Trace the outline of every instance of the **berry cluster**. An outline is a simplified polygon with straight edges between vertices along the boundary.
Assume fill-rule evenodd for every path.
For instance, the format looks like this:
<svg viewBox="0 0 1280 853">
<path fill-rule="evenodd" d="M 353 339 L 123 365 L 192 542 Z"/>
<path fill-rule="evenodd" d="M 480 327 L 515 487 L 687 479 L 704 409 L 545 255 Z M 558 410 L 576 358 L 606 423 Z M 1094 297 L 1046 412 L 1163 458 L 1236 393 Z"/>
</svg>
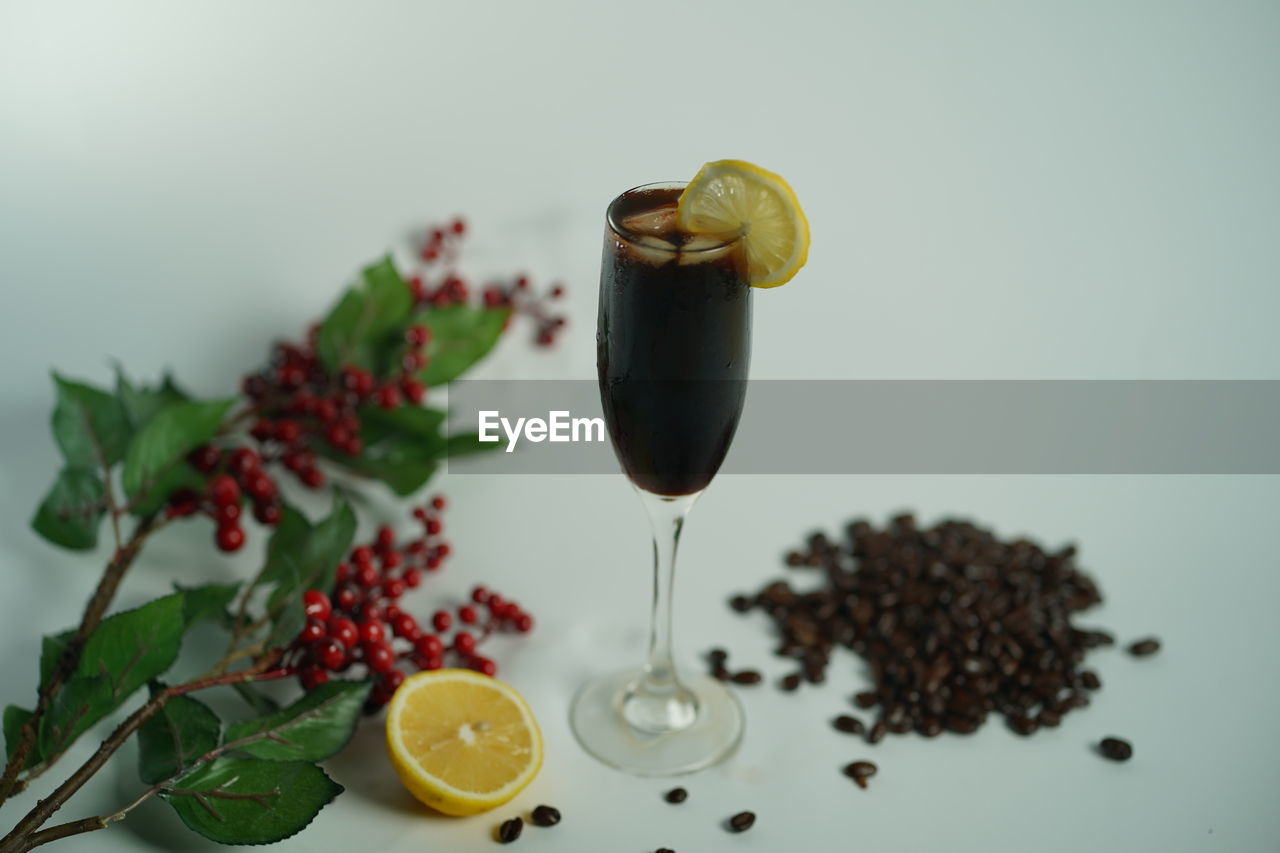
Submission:
<svg viewBox="0 0 1280 853">
<path fill-rule="evenodd" d="M 234 552 L 243 546 L 246 537 L 241 526 L 242 503 L 246 497 L 253 503 L 253 515 L 261 524 L 274 525 L 280 521 L 282 512 L 277 496 L 277 484 L 262 468 L 262 460 L 258 453 L 249 447 L 219 448 L 205 444 L 189 452 L 186 461 L 189 466 L 206 477 L 203 491 L 187 488 L 177 490 L 169 496 L 165 514 L 170 518 L 187 517 L 202 511 L 216 522 L 215 544 L 223 552 Z"/>
<path fill-rule="evenodd" d="M 470 303 L 473 289 L 452 270 L 460 242 L 466 231 L 465 222 L 459 218 L 447 225 L 429 229 L 417 254 L 427 268 L 442 266 L 448 271 L 435 277 L 434 287 L 430 282 L 430 270 L 425 270 L 409 278 L 408 285 L 416 304 L 436 307 Z M 488 284 L 481 291 L 482 304 L 489 308 L 510 308 L 512 317 L 520 315 L 529 317 L 534 323 L 536 345 L 550 347 L 566 324 L 566 316 L 552 312 L 551 303 L 564 296 L 564 286 L 557 283 L 543 292 L 536 292 L 527 276 L 522 275 L 509 282 Z"/>
<path fill-rule="evenodd" d="M 425 399 L 426 388 L 414 375 L 427 364 L 426 348 L 430 340 L 430 330 L 422 324 L 406 328 L 400 366 L 390 378 L 380 382 L 370 371 L 354 366 L 344 366 L 335 377 L 322 366 L 314 351 L 314 333 L 305 347 L 284 343 L 276 347 L 272 365 L 265 371 L 245 377 L 241 388 L 253 403 L 257 418 L 249 432 L 262 445 L 264 456 L 280 462 L 308 488 L 319 488 L 326 480 L 316 463 L 316 449 L 326 447 L 346 456 L 357 456 L 362 452 L 360 407 L 370 405 L 392 411 L 406 404 L 419 405 Z"/>
<path fill-rule="evenodd" d="M 533 628 L 533 618 L 517 605 L 479 585 L 472 591 L 470 603 L 434 612 L 425 628 L 397 603 L 407 590 L 421 585 L 425 573 L 437 571 L 451 552 L 448 543 L 441 540 L 444 498 L 437 496 L 426 506 L 413 511 L 423 533 L 409 541 L 397 543 L 393 530 L 383 525 L 373 542 L 353 548 L 349 558 L 337 567 L 335 586 L 329 593 L 308 589 L 303 598 L 307 621 L 290 648 L 290 660 L 304 689 L 309 690 L 328 681 L 332 673 L 346 673 L 354 666 L 364 667 L 364 677 L 376 679 L 365 708 L 370 713 L 387 703 L 409 670 L 436 670 L 448 665 L 467 667 L 491 676 L 497 673 L 495 661 L 478 653 L 480 646 L 494 631 L 504 630 L 525 634 Z"/>
</svg>

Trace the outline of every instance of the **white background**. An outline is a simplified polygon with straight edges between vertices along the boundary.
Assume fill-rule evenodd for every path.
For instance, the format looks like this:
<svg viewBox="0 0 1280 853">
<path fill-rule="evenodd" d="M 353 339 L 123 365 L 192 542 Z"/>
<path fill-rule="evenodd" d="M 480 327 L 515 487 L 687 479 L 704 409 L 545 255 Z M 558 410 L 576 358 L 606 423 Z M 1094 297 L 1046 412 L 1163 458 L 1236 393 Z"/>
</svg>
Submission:
<svg viewBox="0 0 1280 853">
<path fill-rule="evenodd" d="M 360 267 L 424 224 L 464 212 L 472 228 L 464 267 L 477 277 L 519 271 L 567 281 L 572 326 L 554 352 L 532 354 L 517 330 L 478 376 L 589 378 L 602 210 L 616 192 L 642 182 L 688 178 L 704 160 L 741 156 L 786 175 L 814 225 L 810 265 L 790 286 L 757 299 L 753 376 L 777 378 L 1277 378 L 1280 251 L 1280 6 L 1273 2 L 798 2 L 776 3 L 0 2 L 0 425 L 0 561 L 4 574 L 1 700 L 30 704 L 39 634 L 73 624 L 105 556 L 61 554 L 25 527 L 55 468 L 47 368 L 106 383 L 113 358 L 145 377 L 170 366 L 198 394 L 225 393 L 277 335 L 297 335 Z M 649 583 L 643 515 L 621 477 L 454 478 L 437 481 L 454 503 L 447 519 L 457 556 L 421 608 L 484 579 L 524 602 L 541 620 L 534 637 L 495 649 L 504 676 L 526 693 L 544 725 L 549 758 L 535 786 L 499 813 L 460 821 L 429 816 L 404 795 L 386 765 L 375 723 L 330 767 L 349 790 L 283 849 L 486 850 L 495 821 L 547 801 L 566 814 L 556 830 L 527 830 L 520 849 L 556 851 L 737 850 L 1269 850 L 1280 840 L 1280 751 L 1275 736 L 1276 477 L 724 477 L 699 505 L 688 528 L 677 600 L 679 642 L 689 655 L 718 642 L 776 676 L 763 624 L 731 615 L 721 599 L 777 575 L 780 554 L 812 529 L 914 507 L 926 520 L 956 513 L 1055 545 L 1077 540 L 1108 601 L 1087 623 L 1166 640 L 1159 657 L 1138 662 L 1115 650 L 1096 655 L 1105 686 L 1091 707 L 1027 741 L 994 724 L 969 737 L 893 738 L 871 749 L 825 725 L 864 681 L 854 660 L 840 659 L 827 686 L 788 696 L 763 688 L 743 693 L 750 726 L 743 750 L 724 766 L 685 781 L 692 798 L 677 809 L 659 799 L 666 785 L 606 771 L 579 752 L 565 724 L 569 696 L 590 672 L 640 656 Z M 179 579 L 242 577 L 252 569 L 261 534 L 234 560 L 213 553 L 204 521 L 165 533 L 126 581 L 119 603 L 137 604 Z M 158 802 L 114 829 L 61 844 L 72 851 L 200 847 Z M 126 803 L 138 786 L 129 749 L 59 815 L 81 817 Z M 1136 758 L 1117 766 L 1090 754 L 1089 744 L 1112 732 L 1133 739 Z M 882 770 L 865 793 L 837 774 L 853 758 L 874 758 Z M 717 821 L 745 807 L 761 816 L 750 834 L 729 837 Z M 367 508 L 369 525 L 404 512 L 387 499 Z M 5 828 L 41 789 L 5 807 Z M 88 737 L 64 760 L 68 768 L 93 747 Z"/>
</svg>

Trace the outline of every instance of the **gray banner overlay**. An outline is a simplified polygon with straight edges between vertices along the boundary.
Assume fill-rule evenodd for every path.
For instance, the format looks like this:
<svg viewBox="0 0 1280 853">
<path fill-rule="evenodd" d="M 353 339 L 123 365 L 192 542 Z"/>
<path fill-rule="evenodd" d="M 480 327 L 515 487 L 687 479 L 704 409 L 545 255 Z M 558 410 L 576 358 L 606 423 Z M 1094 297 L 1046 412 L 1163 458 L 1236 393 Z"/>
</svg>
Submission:
<svg viewBox="0 0 1280 853">
<path fill-rule="evenodd" d="M 720 474 L 1280 474 L 1280 380 L 967 381 L 755 380 L 749 382 L 742 421 Z M 496 412 L 513 427 L 519 418 L 549 420 L 551 412 L 563 412 L 561 433 L 572 434 L 572 419 L 604 418 L 595 380 L 539 381 L 457 380 L 450 385 L 450 431 L 477 433 L 482 411 Z M 449 472 L 468 474 L 616 474 L 620 470 L 606 429 L 603 441 L 535 441 L 522 433 L 511 452 L 500 449 L 448 460 Z M 580 421 L 577 436 L 598 438 L 598 430 Z M 507 438 L 491 414 L 491 433 Z"/>
</svg>

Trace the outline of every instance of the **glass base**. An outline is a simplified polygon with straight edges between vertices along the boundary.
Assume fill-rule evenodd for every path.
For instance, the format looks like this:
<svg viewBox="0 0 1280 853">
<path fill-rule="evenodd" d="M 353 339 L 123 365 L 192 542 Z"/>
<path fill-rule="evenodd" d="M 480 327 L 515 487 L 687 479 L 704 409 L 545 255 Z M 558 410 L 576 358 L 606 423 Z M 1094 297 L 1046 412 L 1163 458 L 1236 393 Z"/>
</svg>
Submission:
<svg viewBox="0 0 1280 853">
<path fill-rule="evenodd" d="M 681 676 L 681 684 L 694 695 L 697 711 L 693 721 L 680 730 L 653 735 L 630 725 L 624 716 L 623 704 L 630 688 L 642 675 L 636 668 L 595 677 L 582 687 L 574 699 L 570 712 L 571 726 L 576 738 L 586 751 L 604 763 L 632 774 L 643 776 L 670 776 L 690 773 L 712 766 L 730 755 L 741 741 L 745 727 L 742 708 L 736 696 L 720 682 L 703 675 Z"/>
</svg>

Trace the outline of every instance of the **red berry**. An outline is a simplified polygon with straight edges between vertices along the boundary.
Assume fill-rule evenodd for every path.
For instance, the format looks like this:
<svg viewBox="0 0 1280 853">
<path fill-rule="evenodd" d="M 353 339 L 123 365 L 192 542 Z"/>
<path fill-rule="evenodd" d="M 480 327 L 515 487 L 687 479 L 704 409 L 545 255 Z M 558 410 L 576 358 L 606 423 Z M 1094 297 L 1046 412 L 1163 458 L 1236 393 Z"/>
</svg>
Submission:
<svg viewBox="0 0 1280 853">
<path fill-rule="evenodd" d="M 532 630 L 534 623 L 532 617 L 527 614 L 521 613 L 516 617 L 514 622 L 516 629 L 519 633 L 527 633 Z"/>
<path fill-rule="evenodd" d="M 268 525 L 276 525 L 282 520 L 282 512 L 278 504 L 271 502 L 264 503 L 256 503 L 254 509 L 254 516 L 260 523 Z"/>
<path fill-rule="evenodd" d="M 416 621 L 409 613 L 399 612 L 390 622 L 395 636 L 407 639 L 414 642 L 421 633 L 417 625 Z"/>
<path fill-rule="evenodd" d="M 325 479 L 324 474 L 317 468 L 312 467 L 306 469 L 300 473 L 299 477 L 304 485 L 310 488 L 318 488 L 324 485 Z"/>
<path fill-rule="evenodd" d="M 351 569 L 350 564 L 344 561 L 338 564 L 335 571 L 335 584 L 342 584 L 351 578 Z"/>
<path fill-rule="evenodd" d="M 393 669 L 383 674 L 377 686 L 381 689 L 389 693 L 393 693 L 405 681 L 405 674 L 397 669 Z"/>
<path fill-rule="evenodd" d="M 536 345 L 546 347 L 554 343 L 554 337 L 551 332 L 544 330 L 539 332 L 536 338 Z"/>
<path fill-rule="evenodd" d="M 403 572 L 402 577 L 405 584 L 408 588 L 415 588 L 419 586 L 422 580 L 422 575 L 420 570 L 416 568 L 408 568 Z"/>
<path fill-rule="evenodd" d="M 443 644 L 439 637 L 434 634 L 422 634 L 415 642 L 415 650 L 421 655 L 426 658 L 437 657 L 443 654 L 444 649 Z"/>
<path fill-rule="evenodd" d="M 241 517 L 241 506 L 237 503 L 216 506 L 211 513 L 216 522 L 221 525 L 230 525 L 237 521 Z"/>
<path fill-rule="evenodd" d="M 274 436 L 275 430 L 274 426 L 269 420 L 263 419 L 259 419 L 255 421 L 250 430 L 250 435 L 258 441 L 265 441 L 269 440 Z"/>
<path fill-rule="evenodd" d="M 458 608 L 458 619 L 465 624 L 475 624 L 477 620 L 477 612 L 473 606 L 465 605 Z"/>
<path fill-rule="evenodd" d="M 447 543 L 439 543 L 435 549 L 435 554 L 439 556 L 442 559 L 448 557 L 451 552 L 451 546 Z"/>
<path fill-rule="evenodd" d="M 335 420 L 338 416 L 338 408 L 336 404 L 332 399 L 322 398 L 315 403 L 315 411 L 316 417 L 325 423 L 329 423 Z"/>
<path fill-rule="evenodd" d="M 342 381 L 345 388 L 360 397 L 367 397 L 373 392 L 375 384 L 372 374 L 362 369 L 354 367 L 347 367 L 342 370 Z"/>
<path fill-rule="evenodd" d="M 497 671 L 496 663 L 491 659 L 478 656 L 469 661 L 472 669 L 485 675 L 492 677 L 496 675 Z"/>
<path fill-rule="evenodd" d="M 293 413 L 298 415 L 307 416 L 313 414 L 316 401 L 315 395 L 309 390 L 304 388 L 293 395 L 289 402 L 289 410 Z M 277 429 L 277 438 L 283 441 L 289 441 L 284 436 L 280 434 L 280 428 L 278 424 Z"/>
<path fill-rule="evenodd" d="M 525 276 L 519 276 L 515 282 L 516 289 L 521 290 L 527 289 L 529 285 L 529 279 Z"/>
<path fill-rule="evenodd" d="M 377 547 L 385 550 L 393 547 L 395 543 L 395 534 L 392 528 L 387 525 L 381 525 L 377 531 L 375 540 Z"/>
<path fill-rule="evenodd" d="M 232 451 L 228 459 L 228 470 L 234 475 L 241 478 L 245 478 L 251 473 L 259 469 L 260 463 L 260 457 L 252 449 L 241 447 Z"/>
<path fill-rule="evenodd" d="M 564 292 L 564 287 L 557 285 L 552 288 L 549 295 L 553 298 L 559 298 L 563 296 Z"/>
<path fill-rule="evenodd" d="M 241 390 L 248 397 L 256 399 L 261 397 L 268 391 L 268 385 L 263 377 L 256 375 L 248 375 L 243 378 L 241 382 Z"/>
<path fill-rule="evenodd" d="M 430 247 L 422 249 L 421 256 L 424 261 L 430 262 L 436 260 L 439 254 L 437 249 Z"/>
<path fill-rule="evenodd" d="M 326 637 L 326 629 L 325 624 L 320 618 L 309 618 L 297 638 L 297 643 L 304 646 Z"/>
<path fill-rule="evenodd" d="M 448 630 L 452 624 L 452 619 L 450 615 L 447 611 L 440 610 L 435 613 L 432 618 L 432 624 L 434 629 L 438 632 L 443 632 Z"/>
<path fill-rule="evenodd" d="M 329 636 L 347 648 L 352 649 L 357 645 L 359 637 L 357 627 L 351 619 L 340 616 L 334 616 L 329 619 L 327 624 Z"/>
<path fill-rule="evenodd" d="M 385 637 L 385 631 L 381 622 L 374 620 L 367 620 L 359 623 L 357 627 L 359 642 L 363 644 L 373 644 L 382 641 Z"/>
<path fill-rule="evenodd" d="M 303 669 L 299 674 L 299 679 L 303 689 L 309 691 L 329 681 L 329 676 L 327 672 L 318 667 L 311 666 Z"/>
<path fill-rule="evenodd" d="M 256 501 L 268 501 L 276 495 L 276 486 L 274 481 L 265 473 L 256 470 L 246 475 L 244 483 L 246 492 Z"/>
<path fill-rule="evenodd" d="M 441 563 L 440 557 L 434 553 L 431 553 L 427 558 L 425 562 L 425 568 L 429 571 L 435 571 L 440 567 Z"/>
<path fill-rule="evenodd" d="M 393 410 L 399 408 L 402 403 L 402 397 L 398 388 L 392 385 L 385 385 L 378 388 L 375 393 L 375 402 L 378 407 L 387 410 Z"/>
<path fill-rule="evenodd" d="M 216 545 L 222 552 L 234 552 L 243 546 L 245 539 L 244 530 L 234 523 L 229 524 L 218 527 L 215 536 Z"/>
<path fill-rule="evenodd" d="M 298 441 L 302 433 L 301 427 L 295 422 L 291 420 L 281 420 L 276 423 L 275 430 L 275 437 L 284 444 L 292 444 Z"/>
<path fill-rule="evenodd" d="M 395 659 L 395 655 L 391 647 L 388 643 L 380 641 L 364 645 L 364 661 L 371 672 L 385 672 L 391 669 Z"/>
<path fill-rule="evenodd" d="M 403 595 L 406 589 L 406 584 L 402 579 L 396 578 L 385 580 L 382 584 L 382 593 L 388 598 L 393 599 L 397 599 Z"/>
<path fill-rule="evenodd" d="M 438 512 L 444 510 L 446 506 L 446 499 L 442 496 L 438 495 L 433 497 L 430 503 L 432 508 Z"/>
<path fill-rule="evenodd" d="M 355 574 L 355 581 L 358 586 L 369 589 L 377 585 L 380 579 L 379 573 L 375 567 L 369 563 L 358 564 Z"/>
<path fill-rule="evenodd" d="M 380 621 L 382 617 L 381 609 L 376 604 L 371 601 L 366 601 L 357 608 L 355 613 L 356 619 L 360 622 Z"/>
<path fill-rule="evenodd" d="M 400 552 L 391 550 L 382 555 L 381 563 L 384 571 L 393 570 L 400 567 L 403 562 L 403 558 Z"/>
<path fill-rule="evenodd" d="M 189 464 L 198 471 L 202 473 L 208 473 L 213 471 L 219 463 L 221 455 L 218 449 L 209 445 L 203 445 L 191 451 L 187 457 Z"/>
<path fill-rule="evenodd" d="M 343 666 L 346 656 L 345 651 L 339 641 L 332 639 L 321 639 L 313 645 L 311 651 L 313 657 L 320 666 L 327 670 L 336 670 Z"/>
<path fill-rule="evenodd" d="M 401 367 L 406 373 L 413 374 L 425 367 L 426 363 L 426 357 L 419 351 L 410 351 L 403 355 L 401 361 Z"/>
<path fill-rule="evenodd" d="M 411 378 L 407 378 L 401 382 L 401 390 L 407 400 L 414 405 L 421 405 L 425 399 L 426 391 L 426 387 L 420 382 Z"/>
<path fill-rule="evenodd" d="M 412 347 L 416 348 L 420 348 L 426 345 L 430 339 L 430 329 L 424 325 L 418 324 L 410 327 L 406 330 L 405 337 L 406 342 Z"/>
<path fill-rule="evenodd" d="M 234 478 L 226 474 L 219 474 L 212 478 L 207 485 L 207 495 L 217 505 L 222 506 L 238 502 L 240 495 L 240 489 Z"/>
<path fill-rule="evenodd" d="M 166 513 L 169 518 L 175 518 L 188 516 L 193 514 L 199 509 L 199 497 L 196 492 L 190 489 L 179 489 L 171 494 L 168 499 Z"/>
<path fill-rule="evenodd" d="M 452 232 L 456 235 L 460 235 L 464 233 L 466 227 L 463 219 L 458 218 L 453 221 L 451 228 Z"/>
<path fill-rule="evenodd" d="M 360 455 L 364 448 L 362 440 L 358 436 L 352 436 L 338 448 L 347 456 L 355 457 Z"/>
<path fill-rule="evenodd" d="M 394 603 L 389 603 L 383 609 L 383 617 L 388 623 L 392 623 L 400 614 L 402 612 L 398 605 Z"/>
<path fill-rule="evenodd" d="M 478 604 L 485 604 L 489 599 L 490 594 L 486 587 L 482 585 L 476 585 L 471 592 L 471 600 Z"/>
<path fill-rule="evenodd" d="M 476 640 L 473 635 L 465 631 L 460 631 L 455 635 L 453 643 L 453 648 L 461 654 L 468 655 L 474 652 L 476 647 Z"/>
<path fill-rule="evenodd" d="M 292 389 L 297 388 L 305 383 L 307 377 L 306 372 L 300 365 L 294 364 L 281 365 L 277 372 L 277 379 L 282 386 L 287 389 Z"/>
<path fill-rule="evenodd" d="M 374 555 L 373 549 L 368 546 L 361 545 L 354 548 L 351 554 L 351 559 L 358 564 L 368 564 L 372 562 Z"/>
<path fill-rule="evenodd" d="M 328 596 L 320 590 L 310 589 L 304 592 L 302 598 L 305 614 L 309 617 L 314 617 L 321 620 L 327 620 L 332 613 L 332 605 Z"/>
<path fill-rule="evenodd" d="M 425 658 L 421 668 L 428 671 L 437 670 L 443 668 L 443 656 L 441 655 L 434 656 Z"/>
<path fill-rule="evenodd" d="M 331 445 L 335 447 L 340 447 L 346 444 L 351 437 L 347 430 L 340 425 L 334 424 L 328 427 L 325 432 L 326 441 Z"/>
<path fill-rule="evenodd" d="M 438 535 L 442 532 L 443 528 L 442 522 L 436 518 L 429 518 L 425 523 L 425 528 L 427 535 L 432 536 Z"/>
<path fill-rule="evenodd" d="M 488 597 L 486 602 L 490 610 L 491 614 L 497 617 L 499 612 L 505 607 L 505 599 L 496 593 L 492 593 Z"/>
<path fill-rule="evenodd" d="M 334 594 L 333 601 L 337 608 L 344 611 L 351 611 L 357 604 L 360 600 L 361 596 L 357 590 L 349 584 L 345 584 L 337 589 Z"/>
</svg>

